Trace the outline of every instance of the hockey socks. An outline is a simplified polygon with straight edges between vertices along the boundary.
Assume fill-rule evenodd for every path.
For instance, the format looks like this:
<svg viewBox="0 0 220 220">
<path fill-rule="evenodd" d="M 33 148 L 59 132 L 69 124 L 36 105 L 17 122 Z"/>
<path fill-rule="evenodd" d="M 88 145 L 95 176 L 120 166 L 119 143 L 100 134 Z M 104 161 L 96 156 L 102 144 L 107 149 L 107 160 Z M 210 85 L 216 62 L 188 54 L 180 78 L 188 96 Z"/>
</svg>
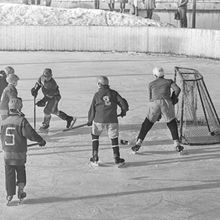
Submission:
<svg viewBox="0 0 220 220">
<path fill-rule="evenodd" d="M 147 119 L 149 118 L 145 118 L 144 122 L 142 124 L 141 129 L 138 136 L 138 139 L 141 139 L 143 141 L 145 138 L 147 134 L 154 124 L 153 122 L 152 124 L 152 122 Z"/>
</svg>

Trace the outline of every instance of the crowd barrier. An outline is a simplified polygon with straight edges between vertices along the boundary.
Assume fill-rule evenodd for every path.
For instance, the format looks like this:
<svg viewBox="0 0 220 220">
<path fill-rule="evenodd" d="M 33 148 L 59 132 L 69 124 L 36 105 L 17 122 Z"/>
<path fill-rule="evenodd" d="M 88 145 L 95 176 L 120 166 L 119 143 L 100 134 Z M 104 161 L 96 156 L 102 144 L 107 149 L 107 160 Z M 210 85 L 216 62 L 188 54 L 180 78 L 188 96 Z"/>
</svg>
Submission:
<svg viewBox="0 0 220 220">
<path fill-rule="evenodd" d="M 99 26 L 0 26 L 0 50 L 3 51 L 106 51 L 129 52 L 160 53 L 166 53 L 171 54 L 193 56 L 220 59 L 220 31 L 216 30 L 194 29 L 167 28 L 149 27 Z"/>
</svg>

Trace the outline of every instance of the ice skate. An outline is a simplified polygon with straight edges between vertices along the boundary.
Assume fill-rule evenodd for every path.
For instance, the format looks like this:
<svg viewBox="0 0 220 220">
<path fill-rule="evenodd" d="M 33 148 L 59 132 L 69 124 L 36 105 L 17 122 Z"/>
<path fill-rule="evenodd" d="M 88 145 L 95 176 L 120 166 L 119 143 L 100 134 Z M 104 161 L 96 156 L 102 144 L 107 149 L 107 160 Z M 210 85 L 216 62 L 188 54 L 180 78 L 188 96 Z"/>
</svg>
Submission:
<svg viewBox="0 0 220 220">
<path fill-rule="evenodd" d="M 136 146 L 135 144 L 132 148 L 131 146 L 132 153 L 136 154 L 139 150 L 141 146 L 136 144 Z"/>
<path fill-rule="evenodd" d="M 70 128 L 73 127 L 77 119 L 78 118 L 74 117 L 71 116 L 66 120 L 67 122 L 66 128 Z"/>
<path fill-rule="evenodd" d="M 42 131 L 43 132 L 48 130 L 49 126 L 50 125 L 46 124 L 43 123 L 41 127 L 40 126 L 39 131 Z"/>
<path fill-rule="evenodd" d="M 187 153 L 184 149 L 184 147 L 180 145 L 176 146 L 176 151 L 180 153 L 180 155 L 186 155 Z"/>
<path fill-rule="evenodd" d="M 17 194 L 19 201 L 19 203 L 20 205 L 26 196 L 26 192 L 22 191 L 24 190 L 24 183 L 19 183 L 18 186 L 18 196 Z"/>
<path fill-rule="evenodd" d="M 98 156 L 94 156 L 90 158 L 90 161 L 91 165 L 96 167 L 99 166 L 100 162 L 99 164 L 99 160 Z"/>
<path fill-rule="evenodd" d="M 121 167 L 125 164 L 125 160 L 123 158 L 117 157 L 115 159 L 115 165 L 120 168 Z"/>
<path fill-rule="evenodd" d="M 13 197 L 13 195 L 8 195 L 7 197 L 6 195 L 7 205 L 8 206 L 9 206 L 11 201 L 12 201 Z"/>
</svg>

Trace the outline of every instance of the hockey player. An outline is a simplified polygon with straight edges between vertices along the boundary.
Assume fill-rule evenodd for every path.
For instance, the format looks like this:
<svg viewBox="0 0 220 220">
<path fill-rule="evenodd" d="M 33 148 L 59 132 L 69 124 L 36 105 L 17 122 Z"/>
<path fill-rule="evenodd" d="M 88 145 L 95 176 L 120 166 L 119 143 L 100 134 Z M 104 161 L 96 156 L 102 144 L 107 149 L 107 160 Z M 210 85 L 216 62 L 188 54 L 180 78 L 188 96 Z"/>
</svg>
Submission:
<svg viewBox="0 0 220 220">
<path fill-rule="evenodd" d="M 73 126 L 76 120 L 76 118 L 68 115 L 66 114 L 62 111 L 58 110 L 58 104 L 61 98 L 58 85 L 54 79 L 52 74 L 52 70 L 48 68 L 47 68 L 43 71 L 43 75 L 41 76 L 40 77 L 35 85 L 31 90 L 31 94 L 36 98 L 38 94 L 38 91 L 41 87 L 44 97 L 35 104 L 40 107 L 45 107 L 44 110 L 44 120 L 42 124 L 42 127 L 40 127 L 40 130 L 45 130 L 49 128 L 51 118 L 51 114 L 55 114 L 56 115 L 67 122 L 66 127 L 67 128 Z"/>
<path fill-rule="evenodd" d="M 12 98 L 16 98 L 18 93 L 16 88 L 19 78 L 16 74 L 10 73 L 12 74 L 8 74 L 6 80 L 8 84 L 6 88 L 3 91 L 1 98 L 0 108 L 0 112 L 2 120 L 3 120 L 8 117 L 9 111 L 8 104 L 10 99 Z"/>
<path fill-rule="evenodd" d="M 6 68 L 5 66 L 5 69 L 0 71 L 0 99 L 3 92 L 3 90 L 7 87 L 8 83 L 6 80 L 7 76 L 10 74 L 14 74 L 14 70 L 11 66 L 7 66 Z"/>
<path fill-rule="evenodd" d="M 154 67 L 153 71 L 153 75 L 157 78 L 155 80 L 149 83 L 149 101 L 146 118 L 142 124 L 135 146 L 131 147 L 132 151 L 137 152 L 140 148 L 143 141 L 145 137 L 156 121 L 159 121 L 162 115 L 167 123 L 167 125 L 171 133 L 175 148 L 177 152 L 181 152 L 184 148 L 180 145 L 178 132 L 177 123 L 175 118 L 174 105 L 177 101 L 177 98 L 181 90 L 173 80 L 164 78 L 164 72 L 163 68 Z M 171 88 L 173 92 L 171 97 Z"/>
<path fill-rule="evenodd" d="M 24 192 L 24 188 L 26 184 L 26 173 L 25 169 L 27 146 L 27 139 L 33 141 L 38 142 L 40 146 L 44 146 L 46 143 L 44 139 L 39 135 L 36 132 L 31 126 L 21 111 L 22 107 L 22 102 L 21 98 L 12 98 L 9 102 L 9 115 L 6 119 L 2 121 L 1 130 L 1 137 L 2 147 L 4 152 L 5 170 L 5 179 L 7 196 L 8 204 L 16 193 L 16 184 L 18 187 L 17 195 L 20 201 L 25 197 L 26 197 L 26 193 Z"/>
<path fill-rule="evenodd" d="M 0 73 L 0 98 L 1 98 L 3 91 L 7 86 L 8 84 L 6 80 L 6 75 L 5 71 L 1 70 Z"/>
<path fill-rule="evenodd" d="M 113 152 L 115 163 L 119 165 L 124 163 L 125 160 L 122 158 L 120 158 L 119 145 L 118 143 L 119 129 L 117 114 L 117 106 L 120 106 L 121 110 L 121 117 L 125 116 L 128 109 L 128 105 L 126 100 L 121 97 L 117 91 L 110 89 L 109 84 L 109 79 L 105 76 L 100 76 L 97 81 L 98 89 L 93 98 L 88 114 L 88 126 L 92 126 L 91 137 L 92 135 L 92 156 L 89 160 L 93 163 L 98 164 L 99 159 L 98 155 L 99 143 L 99 137 L 104 129 L 107 129 L 108 135 L 111 141 Z"/>
</svg>

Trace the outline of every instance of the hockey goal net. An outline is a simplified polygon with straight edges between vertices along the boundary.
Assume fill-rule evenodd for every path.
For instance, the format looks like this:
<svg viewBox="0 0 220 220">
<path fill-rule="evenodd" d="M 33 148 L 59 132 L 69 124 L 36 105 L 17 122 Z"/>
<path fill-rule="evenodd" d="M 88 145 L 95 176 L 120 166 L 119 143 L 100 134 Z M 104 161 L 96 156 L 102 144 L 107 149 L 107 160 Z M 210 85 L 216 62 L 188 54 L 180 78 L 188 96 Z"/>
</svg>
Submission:
<svg viewBox="0 0 220 220">
<path fill-rule="evenodd" d="M 175 71 L 174 80 L 181 88 L 181 92 L 179 98 L 179 102 L 175 105 L 176 117 L 179 125 L 179 129 L 180 141 L 184 144 L 194 145 L 198 145 L 213 144 L 220 143 L 220 122 L 217 113 L 206 86 L 203 77 L 197 70 L 188 68 L 175 67 Z"/>
</svg>

